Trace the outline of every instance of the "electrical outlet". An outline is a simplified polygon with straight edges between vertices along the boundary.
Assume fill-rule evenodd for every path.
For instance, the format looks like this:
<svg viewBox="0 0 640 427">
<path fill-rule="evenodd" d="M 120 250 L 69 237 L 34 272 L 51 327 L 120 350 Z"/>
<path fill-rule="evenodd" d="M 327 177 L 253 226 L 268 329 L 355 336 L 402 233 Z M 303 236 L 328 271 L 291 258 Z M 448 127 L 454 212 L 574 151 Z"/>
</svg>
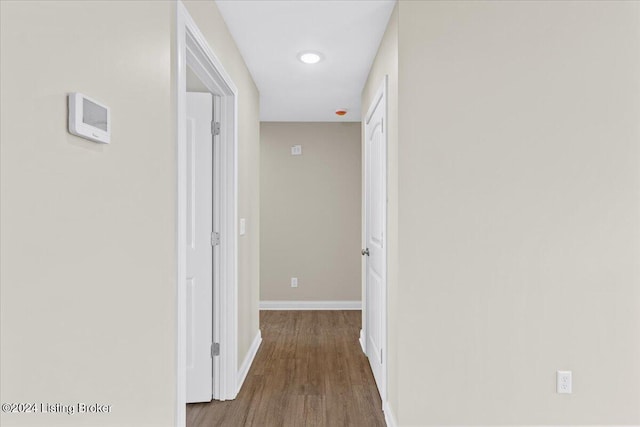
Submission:
<svg viewBox="0 0 640 427">
<path fill-rule="evenodd" d="M 297 288 L 298 286 L 298 278 L 296 277 L 292 277 L 291 280 L 291 287 L 293 288 Z"/>
<path fill-rule="evenodd" d="M 564 394 L 572 394 L 572 371 L 557 371 L 557 393 Z"/>
<path fill-rule="evenodd" d="M 295 145 L 291 147 L 291 155 L 294 156 L 298 156 L 302 155 L 302 146 L 300 145 Z"/>
</svg>

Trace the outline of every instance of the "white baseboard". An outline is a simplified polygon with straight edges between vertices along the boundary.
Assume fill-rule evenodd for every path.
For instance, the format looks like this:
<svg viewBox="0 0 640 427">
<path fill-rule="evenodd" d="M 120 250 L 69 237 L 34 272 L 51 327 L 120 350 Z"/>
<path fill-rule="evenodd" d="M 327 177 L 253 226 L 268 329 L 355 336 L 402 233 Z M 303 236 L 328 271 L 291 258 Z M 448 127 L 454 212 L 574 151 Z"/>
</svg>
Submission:
<svg viewBox="0 0 640 427">
<path fill-rule="evenodd" d="M 383 411 L 387 427 L 397 427 L 397 423 L 394 415 L 392 411 L 391 407 L 388 402 L 384 402 L 383 407 Z"/>
<path fill-rule="evenodd" d="M 240 391 L 255 357 L 262 341 L 261 333 L 259 329 L 249 349 L 237 374 L 237 386 L 236 395 Z"/>
<path fill-rule="evenodd" d="M 362 329 L 360 329 L 360 331 L 359 342 L 362 350 L 366 355 L 366 349 L 364 337 L 363 333 L 364 333 Z"/>
<path fill-rule="evenodd" d="M 260 310 L 361 310 L 362 305 L 361 301 L 260 301 Z"/>
</svg>

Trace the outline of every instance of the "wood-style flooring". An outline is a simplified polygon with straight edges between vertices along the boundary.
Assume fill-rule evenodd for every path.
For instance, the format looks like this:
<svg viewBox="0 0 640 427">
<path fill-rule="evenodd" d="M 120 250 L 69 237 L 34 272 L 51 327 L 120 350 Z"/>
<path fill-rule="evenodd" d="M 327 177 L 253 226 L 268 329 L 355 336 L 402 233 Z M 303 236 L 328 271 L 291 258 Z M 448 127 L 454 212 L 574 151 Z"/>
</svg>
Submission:
<svg viewBox="0 0 640 427">
<path fill-rule="evenodd" d="M 261 311 L 260 320 L 263 341 L 238 397 L 232 401 L 191 404 L 187 405 L 187 427 L 223 426 L 227 427 L 244 426 L 278 427 L 285 426 L 324 426 L 329 427 L 352 426 L 373 427 L 385 425 L 381 402 L 368 361 L 362 351 L 358 341 L 361 319 L 361 311 Z"/>
</svg>

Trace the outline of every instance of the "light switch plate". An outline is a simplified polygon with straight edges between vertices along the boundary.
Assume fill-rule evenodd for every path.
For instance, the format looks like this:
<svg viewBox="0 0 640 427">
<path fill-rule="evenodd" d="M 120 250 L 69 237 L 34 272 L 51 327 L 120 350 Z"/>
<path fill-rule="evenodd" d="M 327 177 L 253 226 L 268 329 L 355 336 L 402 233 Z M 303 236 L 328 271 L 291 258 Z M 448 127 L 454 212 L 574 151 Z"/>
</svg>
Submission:
<svg viewBox="0 0 640 427">
<path fill-rule="evenodd" d="M 300 145 L 295 145 L 291 147 L 291 155 L 293 156 L 297 156 L 302 155 L 302 146 Z"/>
<path fill-rule="evenodd" d="M 245 235 L 246 231 L 246 222 L 245 218 L 240 218 L 239 225 L 239 233 L 241 236 Z"/>
</svg>

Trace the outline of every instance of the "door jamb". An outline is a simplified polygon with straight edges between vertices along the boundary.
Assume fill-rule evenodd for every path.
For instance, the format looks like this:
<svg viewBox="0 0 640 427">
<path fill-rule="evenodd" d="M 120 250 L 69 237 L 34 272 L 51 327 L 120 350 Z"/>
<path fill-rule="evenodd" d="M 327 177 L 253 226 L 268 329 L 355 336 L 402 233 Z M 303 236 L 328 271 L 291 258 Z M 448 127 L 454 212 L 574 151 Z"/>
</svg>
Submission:
<svg viewBox="0 0 640 427">
<path fill-rule="evenodd" d="M 385 159 L 382 172 L 383 176 L 382 183 L 384 198 L 384 205 L 382 223 L 382 244 L 384 249 L 383 274 L 384 291 L 382 297 L 382 315 L 383 319 L 382 338 L 384 345 L 382 352 L 383 377 L 381 386 L 379 390 L 384 407 L 387 400 L 388 356 L 388 294 L 387 271 L 388 254 L 387 235 L 387 221 L 388 199 L 387 185 L 388 177 L 388 92 L 388 75 L 385 75 L 368 108 L 363 125 L 363 134 L 364 140 L 363 149 L 366 150 L 366 124 L 369 122 L 377 104 L 382 101 L 384 102 L 384 109 L 383 126 L 387 126 L 384 132 L 384 153 Z M 367 315 L 368 287 L 366 273 L 366 258 L 363 256 L 363 276 L 364 296 L 362 304 L 362 328 L 360 342 L 363 351 L 367 356 Z M 366 216 L 367 196 L 366 167 L 366 151 L 364 152 L 363 173 L 364 183 L 362 216 L 363 232 L 363 248 L 366 248 L 366 241 L 367 223 Z"/>
<path fill-rule="evenodd" d="M 214 96 L 219 97 L 219 108 L 221 128 L 219 139 L 220 164 L 219 173 L 219 217 L 220 231 L 219 262 L 219 280 L 215 280 L 213 285 L 214 341 L 220 343 L 220 356 L 214 358 L 214 376 L 212 398 L 220 400 L 234 399 L 237 394 L 237 232 L 237 190 L 238 186 L 237 147 L 238 90 L 182 2 L 178 0 L 176 4 L 176 37 L 174 51 L 174 58 L 176 82 L 176 148 L 177 200 L 176 247 L 177 251 L 176 364 L 176 425 L 180 427 L 186 425 L 186 226 L 186 66 L 190 67 Z"/>
</svg>

